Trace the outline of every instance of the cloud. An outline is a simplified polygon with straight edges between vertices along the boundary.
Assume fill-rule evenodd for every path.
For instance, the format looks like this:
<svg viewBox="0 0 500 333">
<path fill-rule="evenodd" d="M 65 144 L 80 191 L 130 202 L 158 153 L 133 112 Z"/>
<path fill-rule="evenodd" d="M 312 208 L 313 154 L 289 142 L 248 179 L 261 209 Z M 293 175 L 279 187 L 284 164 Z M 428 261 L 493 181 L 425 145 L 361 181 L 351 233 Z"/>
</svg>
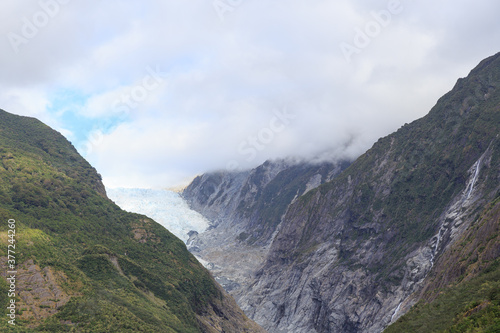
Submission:
<svg viewBox="0 0 500 333">
<path fill-rule="evenodd" d="M 500 11 L 500 3 L 490 0 L 475 5 L 466 0 L 442 2 L 398 0 L 371 2 L 314 0 L 307 2 L 295 0 L 194 1 L 84 1 L 42 0 L 0 3 L 0 43 L 3 74 L 0 78 L 0 107 L 15 113 L 35 116 L 67 135 L 103 176 L 108 186 L 165 187 L 175 185 L 199 173 L 216 169 L 253 167 L 267 159 L 295 155 L 306 157 L 353 158 L 368 149 L 378 138 L 427 113 L 437 100 L 482 59 L 497 52 L 495 41 L 500 39 L 500 23 L 495 15 Z M 42 15 L 46 4 L 53 4 L 54 13 L 46 23 L 16 51 L 8 37 L 11 32 L 22 36 L 25 19 L 34 24 L 36 15 Z M 276 120 L 278 112 L 294 115 L 285 123 Z M 347 57 L 341 45 L 350 45 L 354 51 Z M 227 5 L 221 13 L 220 3 Z"/>
</svg>

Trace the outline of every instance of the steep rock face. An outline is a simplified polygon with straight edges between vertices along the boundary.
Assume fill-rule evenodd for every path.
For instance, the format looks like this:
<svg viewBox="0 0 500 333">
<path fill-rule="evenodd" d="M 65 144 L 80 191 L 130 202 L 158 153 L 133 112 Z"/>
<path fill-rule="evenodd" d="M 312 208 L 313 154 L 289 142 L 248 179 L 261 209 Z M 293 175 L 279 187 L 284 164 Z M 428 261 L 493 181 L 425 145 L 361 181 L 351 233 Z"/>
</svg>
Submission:
<svg viewBox="0 0 500 333">
<path fill-rule="evenodd" d="M 327 163 L 312 165 L 306 163 L 289 160 L 267 161 L 262 165 L 252 170 L 237 172 L 223 172 L 209 173 L 198 177 L 181 193 L 193 209 L 201 213 L 211 221 L 213 228 L 222 224 L 239 224 L 248 235 L 242 235 L 249 244 L 256 243 L 260 245 L 268 243 L 287 208 L 293 199 L 329 180 L 347 166 L 347 162 L 335 164 Z"/>
<path fill-rule="evenodd" d="M 188 202 L 191 208 L 201 213 L 211 221 L 211 228 L 200 234 L 193 232 L 187 243 L 189 250 L 203 260 L 221 284 L 237 298 L 242 286 L 246 286 L 265 257 L 270 243 L 288 207 L 297 197 L 330 180 L 348 165 L 348 162 L 336 163 L 311 164 L 287 160 L 269 161 L 252 170 L 231 173 L 227 172 L 208 173 L 198 177 L 184 190 L 182 195 Z"/>
<path fill-rule="evenodd" d="M 442 98 L 426 117 L 404 126 L 395 133 L 380 140 L 338 177 L 297 199 L 289 208 L 271 245 L 269 253 L 255 280 L 242 294 L 239 303 L 248 315 L 271 332 L 379 332 L 405 312 L 415 301 L 410 295 L 421 290 L 425 279 L 444 250 L 458 239 L 475 221 L 477 213 L 496 196 L 500 188 L 500 138 L 500 53 L 485 60 L 464 79 L 459 80 L 453 90 Z"/>
<path fill-rule="evenodd" d="M 419 300 L 431 301 L 436 299 L 438 293 L 447 287 L 456 283 L 474 279 L 491 266 L 497 262 L 500 257 L 500 193 L 498 193 L 495 201 L 487 205 L 485 205 L 486 209 L 476 216 L 477 221 L 469 226 L 465 232 L 460 236 L 458 241 L 449 246 L 443 254 L 437 260 L 435 268 L 425 281 L 424 285 L 419 294 L 415 295 Z"/>
<path fill-rule="evenodd" d="M 455 242 L 450 244 L 436 262 L 435 267 L 425 280 L 420 291 L 411 296 L 419 302 L 392 325 L 387 328 L 387 333 L 441 332 L 494 332 L 500 330 L 500 192 L 491 203 L 484 206 L 483 210 L 476 216 L 475 220 Z"/>
<path fill-rule="evenodd" d="M 14 251 L 16 275 L 17 331 L 28 332 L 35 331 L 62 332 L 66 331 L 105 332 L 115 331 L 124 332 L 264 332 L 253 321 L 249 320 L 209 274 L 186 249 L 184 243 L 154 221 L 144 216 L 123 211 L 107 198 L 99 175 L 76 151 L 72 145 L 61 135 L 35 119 L 16 116 L 0 110 L 0 221 L 0 264 L 11 260 Z M 6 318 L 7 305 L 10 301 L 7 297 L 10 286 L 3 271 L 0 280 L 0 313 Z M 10 331 L 12 327 L 3 319 L 0 323 L 0 331 Z M 6 220 L 15 220 L 15 238 L 7 225 Z"/>
</svg>

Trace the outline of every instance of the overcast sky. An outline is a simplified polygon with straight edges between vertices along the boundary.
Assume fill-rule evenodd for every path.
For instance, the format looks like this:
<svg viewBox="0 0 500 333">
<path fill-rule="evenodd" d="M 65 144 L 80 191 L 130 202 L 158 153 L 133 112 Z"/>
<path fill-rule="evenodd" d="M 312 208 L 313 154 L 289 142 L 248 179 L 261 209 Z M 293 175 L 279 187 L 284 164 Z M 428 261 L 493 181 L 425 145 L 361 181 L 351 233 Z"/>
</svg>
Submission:
<svg viewBox="0 0 500 333">
<path fill-rule="evenodd" d="M 0 108 L 12 113 L 37 117 L 66 136 L 86 159 L 101 173 L 107 187 L 168 187 L 177 185 L 204 171 L 253 167 L 268 159 L 294 155 L 309 158 L 354 158 L 368 149 L 377 139 L 426 114 L 441 96 L 452 88 L 458 78 L 466 76 L 479 61 L 500 51 L 500 2 L 496 0 L 464 1 L 397 0 L 385 1 L 335 0 L 119 0 L 40 0 L 3 0 L 0 4 Z"/>
</svg>

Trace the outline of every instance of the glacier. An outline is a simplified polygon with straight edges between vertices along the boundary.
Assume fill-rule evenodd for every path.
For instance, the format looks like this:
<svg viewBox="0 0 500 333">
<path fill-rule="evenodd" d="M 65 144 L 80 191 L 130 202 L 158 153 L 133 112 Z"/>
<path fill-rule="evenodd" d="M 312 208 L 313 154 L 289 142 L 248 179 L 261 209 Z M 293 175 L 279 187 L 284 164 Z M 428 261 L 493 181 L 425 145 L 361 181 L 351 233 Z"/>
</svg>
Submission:
<svg viewBox="0 0 500 333">
<path fill-rule="evenodd" d="M 126 211 L 145 215 L 153 219 L 186 243 L 189 237 L 188 232 L 193 231 L 200 233 L 206 230 L 209 226 L 209 221 L 196 211 L 191 210 L 186 201 L 177 193 L 173 191 L 160 189 L 120 188 L 106 188 L 107 196 L 121 208 Z"/>
</svg>

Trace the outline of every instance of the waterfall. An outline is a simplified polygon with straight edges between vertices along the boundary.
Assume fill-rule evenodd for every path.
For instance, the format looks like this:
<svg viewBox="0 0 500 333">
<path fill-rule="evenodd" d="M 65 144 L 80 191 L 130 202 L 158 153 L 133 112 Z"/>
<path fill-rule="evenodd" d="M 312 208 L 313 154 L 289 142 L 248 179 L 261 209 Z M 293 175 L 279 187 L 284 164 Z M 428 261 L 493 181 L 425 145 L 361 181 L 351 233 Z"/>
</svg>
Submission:
<svg viewBox="0 0 500 333">
<path fill-rule="evenodd" d="M 475 164 L 475 169 L 471 180 L 465 189 L 465 193 L 463 197 L 449 209 L 446 215 L 451 216 L 455 215 L 464 204 L 470 197 L 471 195 L 480 172 L 481 164 L 482 160 L 486 153 L 477 160 L 477 161 L 473 166 L 473 168 Z M 449 223 L 443 222 L 436 237 L 436 243 L 433 247 L 432 252 L 432 256 L 430 260 L 431 264 L 431 268 L 434 264 L 434 261 L 438 253 L 440 243 L 443 236 L 450 227 Z"/>
<path fill-rule="evenodd" d="M 469 199 L 474 187 L 476 181 L 480 170 L 481 158 L 480 158 L 477 163 L 477 164 L 474 176 L 471 183 L 470 188 L 468 192 L 466 200 L 467 199 Z"/>
<path fill-rule="evenodd" d="M 434 250 L 432 254 L 431 263 L 432 267 L 434 264 L 434 260 L 436 255 L 438 251 L 440 240 L 441 242 L 442 233 L 444 229 L 444 224 L 440 229 L 437 235 L 436 246 L 435 244 Z"/>
<path fill-rule="evenodd" d="M 395 311 L 392 316 L 391 319 L 391 323 L 392 323 L 395 317 L 398 313 L 403 303 L 403 301 L 401 301 L 395 310 Z"/>
</svg>

